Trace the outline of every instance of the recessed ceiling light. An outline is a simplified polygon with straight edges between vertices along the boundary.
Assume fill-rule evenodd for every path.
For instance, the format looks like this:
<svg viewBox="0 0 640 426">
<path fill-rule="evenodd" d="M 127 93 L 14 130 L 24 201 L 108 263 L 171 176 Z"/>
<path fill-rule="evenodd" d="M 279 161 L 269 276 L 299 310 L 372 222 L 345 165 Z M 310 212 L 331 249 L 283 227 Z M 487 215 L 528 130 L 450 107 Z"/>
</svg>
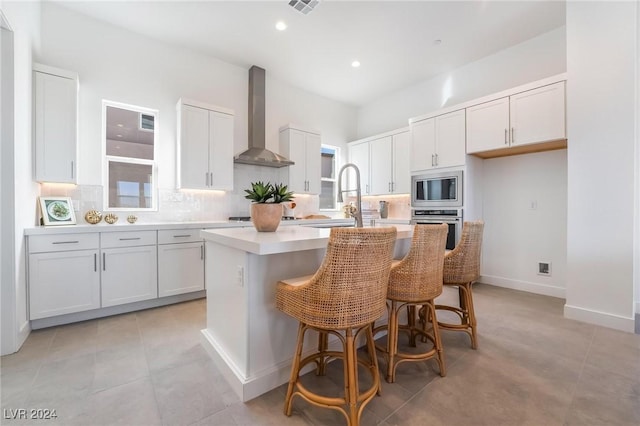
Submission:
<svg viewBox="0 0 640 426">
<path fill-rule="evenodd" d="M 120 134 L 115 135 L 120 138 L 122 138 L 122 135 Z"/>
<path fill-rule="evenodd" d="M 356 68 L 360 67 L 361 64 L 360 63 L 358 60 L 354 60 L 351 64 L 352 67 Z"/>
<path fill-rule="evenodd" d="M 437 39 L 433 41 L 434 45 L 439 45 L 443 42 L 442 41 L 441 39 Z"/>
<path fill-rule="evenodd" d="M 123 127 L 123 124 L 117 124 L 118 127 Z"/>
<path fill-rule="evenodd" d="M 275 26 L 277 30 L 282 31 L 284 31 L 287 27 L 286 23 L 282 21 L 278 21 Z"/>
</svg>

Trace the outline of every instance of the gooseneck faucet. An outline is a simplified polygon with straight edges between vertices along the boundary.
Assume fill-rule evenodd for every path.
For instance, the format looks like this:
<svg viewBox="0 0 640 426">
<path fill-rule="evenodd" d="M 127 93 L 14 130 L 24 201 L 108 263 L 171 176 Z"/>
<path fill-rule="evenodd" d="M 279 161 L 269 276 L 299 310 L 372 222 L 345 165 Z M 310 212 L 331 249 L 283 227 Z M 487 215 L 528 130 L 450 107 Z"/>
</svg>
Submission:
<svg viewBox="0 0 640 426">
<path fill-rule="evenodd" d="M 362 210 L 361 186 L 360 179 L 360 172 L 358 168 L 355 164 L 351 163 L 346 163 L 340 170 L 338 176 L 338 189 L 337 202 L 343 202 L 343 192 L 347 192 L 356 191 L 356 204 L 357 204 L 355 213 L 350 212 L 351 216 L 355 218 L 356 223 L 356 227 L 363 227 Z M 356 180 L 356 189 L 350 189 L 342 190 L 342 180 L 343 172 L 350 167 L 355 170 Z"/>
</svg>

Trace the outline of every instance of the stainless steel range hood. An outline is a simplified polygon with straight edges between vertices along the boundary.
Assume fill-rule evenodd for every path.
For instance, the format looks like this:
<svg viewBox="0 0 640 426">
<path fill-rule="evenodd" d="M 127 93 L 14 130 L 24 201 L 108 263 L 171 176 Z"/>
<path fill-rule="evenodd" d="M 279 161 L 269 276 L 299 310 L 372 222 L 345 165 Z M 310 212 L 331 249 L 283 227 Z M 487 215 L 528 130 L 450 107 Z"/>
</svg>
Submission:
<svg viewBox="0 0 640 426">
<path fill-rule="evenodd" d="M 255 165 L 271 167 L 283 167 L 295 164 L 294 162 L 265 148 L 265 70 L 256 66 L 252 66 L 249 71 L 249 94 L 248 117 L 248 149 L 234 157 L 234 163 Z"/>
</svg>

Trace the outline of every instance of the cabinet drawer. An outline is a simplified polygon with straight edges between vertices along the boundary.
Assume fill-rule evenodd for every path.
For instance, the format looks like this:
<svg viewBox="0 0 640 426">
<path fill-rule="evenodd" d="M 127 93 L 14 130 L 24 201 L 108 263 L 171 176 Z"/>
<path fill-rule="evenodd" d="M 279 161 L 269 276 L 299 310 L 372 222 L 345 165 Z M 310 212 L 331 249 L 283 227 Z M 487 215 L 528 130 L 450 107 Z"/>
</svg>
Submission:
<svg viewBox="0 0 640 426">
<path fill-rule="evenodd" d="M 97 249 L 99 245 L 99 233 L 80 233 L 78 234 L 65 234 L 29 236 L 29 253 L 49 252 L 93 249 Z"/>
<path fill-rule="evenodd" d="M 156 235 L 156 231 L 126 231 L 124 232 L 106 232 L 101 234 L 101 248 L 108 248 L 127 247 L 151 245 L 155 245 L 157 240 Z"/>
<path fill-rule="evenodd" d="M 171 244 L 176 243 L 199 242 L 203 241 L 200 235 L 201 229 L 197 228 L 192 228 L 190 229 L 160 230 L 158 232 L 158 244 Z"/>
</svg>

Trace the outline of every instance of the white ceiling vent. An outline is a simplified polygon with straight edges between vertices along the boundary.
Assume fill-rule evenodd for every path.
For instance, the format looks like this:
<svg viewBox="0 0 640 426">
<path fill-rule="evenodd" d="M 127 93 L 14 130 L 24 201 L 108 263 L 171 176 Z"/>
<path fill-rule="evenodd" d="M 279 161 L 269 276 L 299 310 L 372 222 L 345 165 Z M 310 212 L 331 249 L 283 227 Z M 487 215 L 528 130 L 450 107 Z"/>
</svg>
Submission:
<svg viewBox="0 0 640 426">
<path fill-rule="evenodd" d="M 288 4 L 298 11 L 305 15 L 309 14 L 318 4 L 320 0 L 290 0 Z"/>
</svg>

